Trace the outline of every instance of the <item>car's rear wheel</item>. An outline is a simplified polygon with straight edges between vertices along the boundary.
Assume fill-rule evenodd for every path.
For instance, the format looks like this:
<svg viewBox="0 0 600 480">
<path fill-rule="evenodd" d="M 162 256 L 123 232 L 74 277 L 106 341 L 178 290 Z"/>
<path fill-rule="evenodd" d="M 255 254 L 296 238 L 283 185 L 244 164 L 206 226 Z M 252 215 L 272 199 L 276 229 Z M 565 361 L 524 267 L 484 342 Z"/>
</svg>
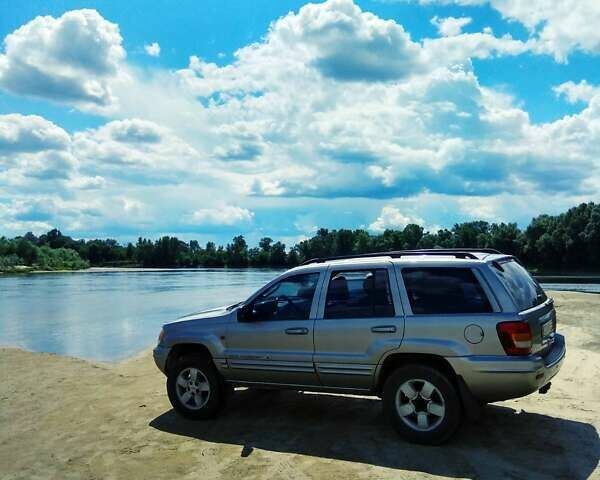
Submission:
<svg viewBox="0 0 600 480">
<path fill-rule="evenodd" d="M 406 439 L 415 443 L 436 445 L 447 441 L 460 424 L 461 412 L 460 400 L 456 389 L 446 376 L 434 368 L 420 365 L 408 365 L 398 369 L 392 373 L 385 383 L 383 394 L 383 401 L 384 409 L 397 431 Z"/>
<path fill-rule="evenodd" d="M 167 381 L 167 390 L 169 399 L 176 412 L 187 418 L 197 420 L 215 417 L 223 403 L 225 395 L 223 384 L 211 360 L 203 356 L 190 355 L 178 360 L 169 369 Z"/>
</svg>

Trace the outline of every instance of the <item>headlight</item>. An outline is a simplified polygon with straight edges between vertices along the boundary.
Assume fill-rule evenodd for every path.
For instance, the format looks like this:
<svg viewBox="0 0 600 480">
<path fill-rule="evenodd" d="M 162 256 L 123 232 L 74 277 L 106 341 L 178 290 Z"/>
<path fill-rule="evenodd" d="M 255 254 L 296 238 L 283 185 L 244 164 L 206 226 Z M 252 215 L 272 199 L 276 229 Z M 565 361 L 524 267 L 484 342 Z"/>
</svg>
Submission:
<svg viewBox="0 0 600 480">
<path fill-rule="evenodd" d="M 160 334 L 159 332 L 157 343 L 160 344 L 161 344 L 164 338 L 165 334 L 164 328 L 163 330 L 161 327 Z"/>
</svg>

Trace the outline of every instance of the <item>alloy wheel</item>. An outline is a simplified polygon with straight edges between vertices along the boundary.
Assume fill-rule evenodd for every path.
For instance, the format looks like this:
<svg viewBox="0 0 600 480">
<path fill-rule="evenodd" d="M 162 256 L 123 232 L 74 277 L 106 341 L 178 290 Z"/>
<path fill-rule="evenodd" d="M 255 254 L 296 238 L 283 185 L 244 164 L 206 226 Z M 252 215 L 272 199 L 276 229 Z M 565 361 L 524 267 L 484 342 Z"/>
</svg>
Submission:
<svg viewBox="0 0 600 480">
<path fill-rule="evenodd" d="M 176 381 L 176 390 L 177 396 L 181 403 L 187 408 L 193 410 L 199 410 L 205 406 L 210 396 L 210 385 L 207 378 L 199 369 L 193 367 L 189 367 L 182 370 L 179 374 Z"/>
<path fill-rule="evenodd" d="M 445 414 L 445 402 L 440 390 L 435 387 L 431 382 L 421 379 L 412 379 L 404 382 L 399 388 L 396 393 L 395 403 L 398 414 L 404 423 L 416 431 L 429 431 L 434 429 L 443 421 Z"/>
</svg>

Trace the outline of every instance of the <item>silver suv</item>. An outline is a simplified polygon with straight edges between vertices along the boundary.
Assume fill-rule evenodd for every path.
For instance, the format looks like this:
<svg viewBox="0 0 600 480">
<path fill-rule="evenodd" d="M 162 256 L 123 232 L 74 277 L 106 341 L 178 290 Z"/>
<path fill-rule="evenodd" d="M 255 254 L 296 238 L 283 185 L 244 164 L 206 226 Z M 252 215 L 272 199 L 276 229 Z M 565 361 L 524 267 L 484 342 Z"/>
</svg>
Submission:
<svg viewBox="0 0 600 480">
<path fill-rule="evenodd" d="M 382 396 L 382 405 L 390 421 L 404 438 L 417 443 L 438 444 L 448 439 L 456 430 L 462 417 L 477 417 L 483 404 L 523 396 L 538 390 L 546 393 L 566 354 L 564 337 L 556 333 L 556 315 L 553 303 L 517 259 L 490 249 L 439 249 L 388 252 L 311 260 L 280 275 L 243 302 L 184 317 L 163 327 L 153 356 L 159 369 L 166 374 L 168 396 L 175 410 L 190 420 L 214 417 L 236 386 L 319 391 Z"/>
</svg>

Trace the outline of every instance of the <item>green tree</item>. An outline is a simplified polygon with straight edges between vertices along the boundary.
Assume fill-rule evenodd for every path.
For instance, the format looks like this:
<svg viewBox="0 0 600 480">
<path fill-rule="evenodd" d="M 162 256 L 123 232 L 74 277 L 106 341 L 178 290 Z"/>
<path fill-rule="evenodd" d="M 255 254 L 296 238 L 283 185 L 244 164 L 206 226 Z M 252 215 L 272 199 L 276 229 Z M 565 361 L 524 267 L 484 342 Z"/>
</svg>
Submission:
<svg viewBox="0 0 600 480">
<path fill-rule="evenodd" d="M 243 236 L 240 235 L 233 238 L 232 243 L 227 245 L 226 251 L 227 253 L 227 265 L 233 267 L 246 267 L 248 264 L 248 249 L 247 244 Z"/>
<path fill-rule="evenodd" d="M 15 254 L 24 261 L 26 265 L 31 265 L 37 262 L 38 252 L 38 248 L 28 240 L 24 238 L 17 239 L 16 250 Z"/>
<path fill-rule="evenodd" d="M 284 267 L 287 263 L 288 259 L 286 253 L 286 249 L 285 245 L 281 242 L 277 241 L 272 246 L 270 252 L 269 265 L 275 267 Z"/>
</svg>

